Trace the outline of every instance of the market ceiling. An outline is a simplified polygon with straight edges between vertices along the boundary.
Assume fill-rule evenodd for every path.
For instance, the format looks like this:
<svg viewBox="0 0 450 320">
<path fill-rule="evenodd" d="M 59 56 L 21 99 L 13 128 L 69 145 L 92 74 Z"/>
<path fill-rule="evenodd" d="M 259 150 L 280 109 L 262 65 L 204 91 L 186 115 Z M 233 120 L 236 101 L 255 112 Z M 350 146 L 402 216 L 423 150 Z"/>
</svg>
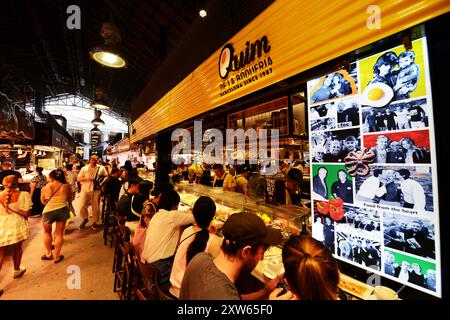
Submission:
<svg viewBox="0 0 450 320">
<path fill-rule="evenodd" d="M 134 97 L 140 93 L 155 71 L 183 37 L 196 19 L 201 19 L 198 14 L 198 0 L 91 0 L 87 1 L 65 0 L 10 0 L 1 2 L 0 17 L 0 87 L 11 99 L 18 101 L 31 97 L 39 90 L 43 96 L 53 96 L 64 93 L 80 94 L 90 99 L 94 98 L 96 87 L 104 88 L 114 111 L 129 119 L 131 103 Z M 104 67 L 89 58 L 89 50 L 105 41 L 99 34 L 103 23 L 112 21 L 118 28 L 122 39 L 120 47 L 129 65 L 123 69 L 115 69 Z M 71 5 L 77 5 L 81 10 L 81 30 L 69 30 L 65 24 L 70 15 L 66 9 Z"/>
</svg>

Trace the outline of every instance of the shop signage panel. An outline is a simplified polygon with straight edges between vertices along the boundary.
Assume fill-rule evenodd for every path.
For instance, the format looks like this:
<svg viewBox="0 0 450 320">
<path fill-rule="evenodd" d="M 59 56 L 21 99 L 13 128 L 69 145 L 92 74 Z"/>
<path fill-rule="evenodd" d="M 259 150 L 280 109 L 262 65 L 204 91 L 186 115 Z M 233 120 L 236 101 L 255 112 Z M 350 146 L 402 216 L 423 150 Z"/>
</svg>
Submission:
<svg viewBox="0 0 450 320">
<path fill-rule="evenodd" d="M 132 125 L 131 144 L 169 127 L 295 75 L 337 57 L 450 11 L 450 2 L 443 0 L 379 1 L 377 4 L 383 14 L 382 28 L 373 28 L 369 26 L 371 15 L 367 10 L 374 2 L 370 0 L 353 1 L 347 0 L 328 2 L 291 0 L 293 1 L 276 1 L 232 38 L 163 97 L 136 120 Z"/>
<path fill-rule="evenodd" d="M 428 60 L 427 42 L 425 37 L 413 41 L 410 51 L 401 45 L 357 61 L 347 70 L 337 70 L 307 82 L 309 102 L 311 179 L 313 222 L 313 237 L 323 242 L 333 253 L 336 258 L 432 295 L 441 297 L 441 259 L 437 172 L 434 123 Z"/>
</svg>

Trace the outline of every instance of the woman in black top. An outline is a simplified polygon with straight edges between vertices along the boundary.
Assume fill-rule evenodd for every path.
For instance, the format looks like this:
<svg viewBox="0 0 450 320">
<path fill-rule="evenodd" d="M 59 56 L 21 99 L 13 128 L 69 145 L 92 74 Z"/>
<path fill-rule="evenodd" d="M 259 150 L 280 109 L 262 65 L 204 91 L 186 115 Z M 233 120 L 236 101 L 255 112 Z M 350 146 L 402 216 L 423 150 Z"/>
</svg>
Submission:
<svg viewBox="0 0 450 320">
<path fill-rule="evenodd" d="M 30 194 L 32 198 L 33 205 L 31 211 L 30 217 L 37 217 L 42 215 L 42 213 L 44 206 L 41 201 L 40 199 L 41 195 L 41 190 L 47 183 L 47 179 L 45 175 L 43 175 L 43 168 L 41 167 L 36 167 L 36 171 L 37 175 L 31 180 L 31 185 Z"/>
</svg>

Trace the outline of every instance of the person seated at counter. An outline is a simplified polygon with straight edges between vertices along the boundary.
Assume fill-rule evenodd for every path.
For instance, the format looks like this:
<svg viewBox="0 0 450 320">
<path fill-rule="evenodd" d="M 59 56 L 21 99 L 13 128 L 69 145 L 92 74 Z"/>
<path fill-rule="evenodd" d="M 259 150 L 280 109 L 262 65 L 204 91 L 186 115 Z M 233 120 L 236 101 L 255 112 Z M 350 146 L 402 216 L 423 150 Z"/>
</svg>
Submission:
<svg viewBox="0 0 450 320">
<path fill-rule="evenodd" d="M 10 175 L 13 175 L 17 177 L 18 179 L 18 183 L 22 183 L 23 182 L 22 175 L 17 171 L 11 169 L 11 162 L 9 161 L 4 161 L 2 164 L 2 169 L 0 172 L 0 182 L 2 182 L 4 178 Z"/>
<path fill-rule="evenodd" d="M 122 186 L 119 193 L 119 198 L 126 193 L 129 187 L 129 181 L 131 178 L 129 175 L 128 170 L 123 166 L 121 166 L 120 169 L 121 175 L 120 173 L 120 178 L 119 178 L 122 184 Z"/>
<path fill-rule="evenodd" d="M 139 220 L 139 216 L 134 214 L 131 207 L 131 203 L 133 196 L 138 194 L 139 190 L 139 186 L 141 179 L 133 178 L 129 183 L 129 187 L 127 191 L 120 198 L 117 205 L 117 212 L 120 217 L 120 221 L 123 225 L 127 220 L 127 222 Z"/>
<path fill-rule="evenodd" d="M 141 262 L 144 264 L 149 264 L 160 271 L 160 276 L 159 285 L 162 290 L 166 291 L 168 290 L 170 274 L 172 269 L 173 261 L 179 238 L 180 238 L 181 228 L 195 223 L 195 217 L 191 214 L 178 211 L 180 196 L 175 190 L 168 190 L 161 194 L 159 202 L 159 210 L 150 221 L 148 225 L 143 249 L 141 255 Z"/>
<path fill-rule="evenodd" d="M 339 273 L 337 261 L 333 257 L 330 251 L 319 241 L 311 237 L 302 235 L 292 235 L 283 246 L 282 253 L 282 258 L 285 271 L 284 279 L 289 289 L 285 295 L 277 297 L 283 288 L 276 288 L 270 295 L 269 299 L 288 300 L 337 300 L 339 296 Z"/>
<path fill-rule="evenodd" d="M 210 253 L 213 257 L 217 256 L 222 242 L 222 238 L 209 231 L 210 225 L 216 213 L 216 206 L 212 199 L 206 196 L 201 196 L 196 201 L 193 208 L 193 215 L 195 219 L 195 224 L 185 229 L 182 234 L 177 248 L 170 277 L 170 287 L 169 292 L 178 299 L 180 295 L 180 288 L 184 273 L 188 264 L 197 253 L 204 252 Z"/>
<path fill-rule="evenodd" d="M 285 182 L 285 192 L 286 196 L 285 200 L 285 204 L 288 204 L 306 207 L 302 204 L 301 197 L 301 193 L 300 186 L 302 182 L 303 178 L 303 174 L 300 170 L 296 168 L 291 168 L 288 173 Z"/>
<path fill-rule="evenodd" d="M 131 211 L 133 215 L 138 217 L 139 218 L 141 217 L 141 213 L 144 207 L 144 203 L 150 198 L 150 193 L 153 188 L 153 182 L 149 181 L 144 181 L 138 178 L 139 182 L 138 187 L 138 191 L 137 193 L 132 195 L 131 198 Z"/>
<path fill-rule="evenodd" d="M 229 172 L 225 172 L 223 165 L 219 164 L 215 164 L 214 163 L 213 168 L 215 175 L 212 185 L 214 187 L 219 187 L 223 188 L 224 191 L 230 191 L 235 192 L 236 190 L 236 184 L 235 177 L 231 174 Z"/>
<path fill-rule="evenodd" d="M 237 170 L 238 174 L 236 178 L 236 192 L 242 193 L 246 195 L 248 191 L 248 179 L 250 178 L 251 174 L 251 170 L 248 166 L 245 166 L 241 167 L 237 167 Z"/>
<path fill-rule="evenodd" d="M 111 199 L 116 203 L 119 199 L 120 190 L 122 186 L 122 182 L 120 180 L 121 172 L 118 168 L 113 168 L 109 177 L 106 183 L 105 182 L 104 191 L 105 195 Z"/>
<path fill-rule="evenodd" d="M 159 201 L 162 193 L 169 190 L 173 190 L 175 188 L 174 187 L 171 183 L 167 182 L 166 183 L 162 183 L 158 184 L 155 188 L 151 190 L 151 199 L 146 200 L 143 204 L 143 208 L 140 215 L 144 215 L 145 219 L 144 221 L 145 225 L 146 226 L 147 226 L 149 222 L 156 212 L 158 212 L 159 208 Z"/>
<path fill-rule="evenodd" d="M 181 284 L 180 299 L 185 300 L 238 300 L 243 299 L 248 300 L 265 299 L 275 288 L 281 277 L 281 275 L 267 282 L 264 288 L 256 292 L 248 294 L 240 294 L 235 284 L 240 274 L 250 273 L 263 258 L 266 250 L 269 246 L 281 244 L 282 236 L 280 231 L 267 227 L 261 219 L 253 213 L 236 213 L 229 217 L 225 223 L 222 230 L 224 239 L 218 256 L 214 258 L 206 252 L 201 252 L 194 256 L 187 267 Z"/>
</svg>

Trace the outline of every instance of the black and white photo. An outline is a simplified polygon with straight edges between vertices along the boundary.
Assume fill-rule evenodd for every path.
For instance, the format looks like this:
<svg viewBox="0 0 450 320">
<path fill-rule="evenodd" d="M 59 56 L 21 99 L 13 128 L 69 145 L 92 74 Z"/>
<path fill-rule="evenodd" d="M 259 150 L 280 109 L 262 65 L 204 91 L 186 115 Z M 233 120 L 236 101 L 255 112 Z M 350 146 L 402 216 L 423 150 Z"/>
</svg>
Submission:
<svg viewBox="0 0 450 320">
<path fill-rule="evenodd" d="M 371 208 L 357 207 L 348 205 L 344 205 L 344 218 L 337 222 L 336 223 L 336 230 L 340 232 L 356 234 L 365 238 L 376 239 L 381 240 L 381 225 L 380 214 L 378 210 Z"/>
<path fill-rule="evenodd" d="M 324 215 L 316 213 L 314 215 L 314 220 L 312 228 L 312 237 L 321 242 L 334 254 L 335 252 L 335 225 L 331 218 L 327 215 Z"/>
<path fill-rule="evenodd" d="M 333 117 L 326 117 L 328 118 L 321 119 L 311 120 L 311 129 L 312 131 L 316 131 L 329 130 L 336 129 L 337 125 L 336 123 L 336 119 Z"/>
<path fill-rule="evenodd" d="M 380 166 L 370 165 L 371 170 L 368 176 L 358 176 L 355 178 L 356 192 L 356 200 L 361 202 L 380 203 L 396 207 L 401 207 L 418 211 L 424 211 L 433 212 L 434 205 L 433 201 L 432 180 L 431 167 L 416 167 Z"/>
<path fill-rule="evenodd" d="M 360 135 L 359 129 L 344 129 L 332 131 L 330 135 L 325 146 L 325 153 L 323 156 L 323 162 L 330 163 L 344 163 L 345 158 L 349 152 L 354 151 L 360 150 L 361 146 Z"/>
<path fill-rule="evenodd" d="M 435 228 L 434 223 L 426 219 L 422 219 L 417 217 L 411 217 L 398 214 L 384 213 L 383 221 L 384 231 L 384 245 L 390 248 L 426 258 L 435 259 Z"/>
<path fill-rule="evenodd" d="M 359 116 L 360 108 L 355 98 L 350 98 L 340 101 L 336 102 L 337 106 L 337 127 L 340 128 L 359 126 L 360 122 Z"/>
<path fill-rule="evenodd" d="M 425 98 L 403 102 L 392 103 L 384 107 L 377 108 L 373 107 L 362 107 L 363 134 L 364 133 L 401 130 L 427 128 L 429 125 L 428 117 L 429 113 L 429 107 Z"/>
<path fill-rule="evenodd" d="M 381 270 L 381 245 L 379 241 L 376 241 L 365 238 L 359 236 L 341 232 L 336 232 L 337 242 L 337 255 L 342 258 L 378 271 Z"/>
</svg>

